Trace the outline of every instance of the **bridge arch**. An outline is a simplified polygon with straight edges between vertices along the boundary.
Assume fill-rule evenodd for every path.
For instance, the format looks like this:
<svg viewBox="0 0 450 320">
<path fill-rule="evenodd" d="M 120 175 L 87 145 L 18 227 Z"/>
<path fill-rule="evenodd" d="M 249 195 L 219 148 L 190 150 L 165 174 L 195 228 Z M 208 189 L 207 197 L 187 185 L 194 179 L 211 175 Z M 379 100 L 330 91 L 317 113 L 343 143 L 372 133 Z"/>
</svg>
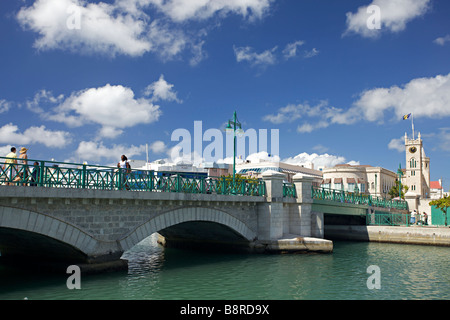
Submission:
<svg viewBox="0 0 450 320">
<path fill-rule="evenodd" d="M 210 222 L 219 224 L 227 227 L 244 239 L 250 242 L 256 239 L 257 235 L 256 232 L 249 227 L 243 222 L 224 211 L 215 208 L 197 207 L 185 207 L 166 212 L 154 217 L 137 227 L 120 240 L 120 244 L 123 250 L 125 251 L 130 249 L 138 243 L 152 234 L 179 224 L 190 222 Z"/>
<path fill-rule="evenodd" d="M 46 214 L 19 208 L 0 206 L 0 252 L 4 251 L 7 253 L 17 254 L 18 252 L 36 256 L 41 255 L 54 255 L 54 258 L 59 258 L 57 254 L 66 255 L 66 251 L 71 253 L 66 258 L 75 258 L 79 260 L 87 260 L 88 255 L 92 254 L 98 246 L 98 241 L 89 234 L 79 228 L 64 221 Z M 39 252 L 32 252 L 39 249 L 43 250 Z M 49 252 L 54 249 L 53 253 Z"/>
</svg>

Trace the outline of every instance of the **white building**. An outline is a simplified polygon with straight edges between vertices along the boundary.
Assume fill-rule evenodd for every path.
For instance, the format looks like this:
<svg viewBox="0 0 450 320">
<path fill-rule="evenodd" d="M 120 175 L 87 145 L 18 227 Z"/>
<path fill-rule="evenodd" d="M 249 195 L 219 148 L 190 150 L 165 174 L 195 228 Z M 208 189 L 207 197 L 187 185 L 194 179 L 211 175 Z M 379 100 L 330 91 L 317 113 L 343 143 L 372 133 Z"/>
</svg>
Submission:
<svg viewBox="0 0 450 320">
<path fill-rule="evenodd" d="M 309 164 L 306 168 L 306 166 L 294 165 L 281 162 L 276 162 L 260 160 L 257 162 L 250 162 L 248 161 L 244 163 L 236 164 L 236 173 L 239 174 L 255 178 L 261 178 L 263 173 L 267 171 L 275 171 L 283 173 L 286 175 L 286 182 L 292 182 L 293 176 L 299 173 L 308 176 L 315 178 L 315 184 L 319 185 L 322 180 L 322 172 L 318 170 L 315 170 L 313 164 Z"/>
<path fill-rule="evenodd" d="M 189 173 L 203 175 L 208 175 L 208 170 L 204 168 L 197 167 L 190 163 L 186 163 L 180 162 L 175 164 L 166 162 L 167 161 L 160 159 L 162 160 L 158 160 L 151 162 L 139 162 L 139 160 L 134 161 L 132 160 L 130 161 L 132 169 L 143 170 L 151 170 L 157 172 L 168 172 Z"/>
<path fill-rule="evenodd" d="M 440 199 L 449 195 L 446 191 L 445 193 L 442 186 L 442 180 L 440 179 L 437 181 L 431 181 L 430 184 L 430 198 L 434 200 L 436 199 Z"/>
<path fill-rule="evenodd" d="M 332 168 L 327 168 L 323 169 L 323 180 L 321 186 L 325 188 L 354 192 L 358 190 L 359 193 L 382 197 L 387 197 L 389 190 L 396 184 L 397 174 L 389 170 L 379 167 L 373 167 L 369 165 L 354 165 L 344 164 L 342 165 L 337 165 Z"/>
</svg>

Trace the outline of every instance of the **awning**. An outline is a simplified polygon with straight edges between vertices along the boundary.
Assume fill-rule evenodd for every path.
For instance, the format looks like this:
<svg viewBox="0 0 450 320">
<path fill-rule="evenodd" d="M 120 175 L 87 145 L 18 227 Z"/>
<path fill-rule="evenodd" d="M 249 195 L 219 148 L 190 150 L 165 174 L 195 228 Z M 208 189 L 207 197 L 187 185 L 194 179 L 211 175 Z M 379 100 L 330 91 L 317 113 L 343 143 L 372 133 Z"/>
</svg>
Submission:
<svg viewBox="0 0 450 320">
<path fill-rule="evenodd" d="M 341 178 L 335 178 L 334 181 L 335 184 L 341 184 L 343 179 Z"/>
<path fill-rule="evenodd" d="M 331 183 L 331 179 L 324 179 L 322 182 L 322 184 L 330 184 Z"/>
<path fill-rule="evenodd" d="M 351 184 L 355 184 L 356 183 L 356 179 L 354 178 L 347 178 L 347 183 Z"/>
</svg>

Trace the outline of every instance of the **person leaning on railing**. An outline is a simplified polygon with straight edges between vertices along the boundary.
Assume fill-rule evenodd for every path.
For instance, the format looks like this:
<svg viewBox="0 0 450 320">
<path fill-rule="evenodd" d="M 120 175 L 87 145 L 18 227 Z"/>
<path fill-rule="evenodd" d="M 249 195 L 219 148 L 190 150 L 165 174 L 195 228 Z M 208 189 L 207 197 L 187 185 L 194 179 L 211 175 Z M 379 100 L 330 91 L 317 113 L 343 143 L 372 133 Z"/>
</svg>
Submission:
<svg viewBox="0 0 450 320">
<path fill-rule="evenodd" d="M 31 173 L 30 186 L 36 186 L 38 185 L 38 181 L 40 176 L 40 171 L 39 162 L 35 161 L 33 165 L 34 167 L 32 172 Z"/>
</svg>

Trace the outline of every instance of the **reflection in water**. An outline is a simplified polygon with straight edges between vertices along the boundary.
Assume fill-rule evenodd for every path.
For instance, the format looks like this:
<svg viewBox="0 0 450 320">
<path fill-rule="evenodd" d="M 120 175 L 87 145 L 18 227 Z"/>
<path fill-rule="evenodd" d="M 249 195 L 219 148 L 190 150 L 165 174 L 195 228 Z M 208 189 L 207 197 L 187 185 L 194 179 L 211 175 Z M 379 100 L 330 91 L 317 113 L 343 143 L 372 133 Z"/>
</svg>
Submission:
<svg viewBox="0 0 450 320">
<path fill-rule="evenodd" d="M 156 242 L 156 237 L 152 235 L 124 254 L 124 258 L 129 260 L 129 271 L 125 272 L 82 277 L 82 290 L 68 290 L 65 285 L 68 274 L 46 274 L 27 272 L 0 266 L 0 299 L 94 299 L 194 299 L 235 300 L 247 299 L 251 300 L 342 299 L 450 299 L 450 274 L 448 266 L 450 248 L 371 243 L 335 242 L 333 254 L 270 255 L 230 254 L 172 249 L 163 249 Z M 372 265 L 379 265 L 381 273 L 381 290 L 368 290 L 366 283 L 368 277 L 367 268 Z"/>
</svg>

